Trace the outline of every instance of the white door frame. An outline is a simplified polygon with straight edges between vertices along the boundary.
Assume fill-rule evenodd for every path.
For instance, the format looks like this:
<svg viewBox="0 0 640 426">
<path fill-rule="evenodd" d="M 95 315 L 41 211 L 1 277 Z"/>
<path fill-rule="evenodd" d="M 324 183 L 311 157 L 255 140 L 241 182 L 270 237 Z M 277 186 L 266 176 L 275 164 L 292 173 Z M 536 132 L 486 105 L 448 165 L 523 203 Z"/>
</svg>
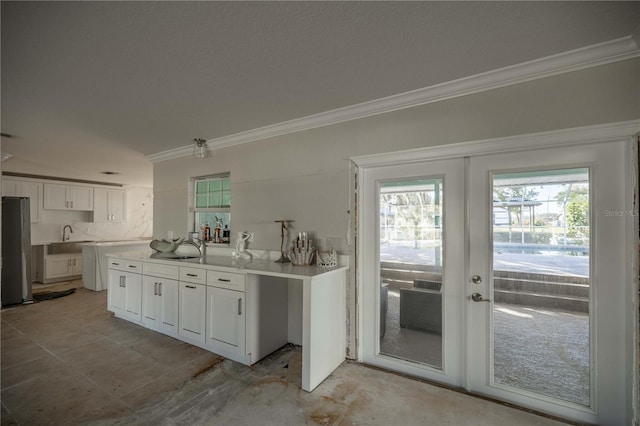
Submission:
<svg viewBox="0 0 640 426">
<path fill-rule="evenodd" d="M 506 173 L 531 169 L 532 164 L 535 170 L 552 170 L 577 167 L 589 168 L 591 202 L 590 236 L 591 241 L 589 285 L 590 291 L 590 371 L 591 403 L 588 407 L 493 382 L 493 349 L 486 336 L 492 337 L 493 308 L 491 304 L 470 303 L 468 312 L 469 348 L 468 357 L 474 359 L 473 368 L 469 368 L 468 387 L 470 391 L 515 403 L 522 406 L 547 412 L 576 421 L 594 424 L 618 424 L 623 417 L 626 405 L 624 389 L 631 388 L 628 377 L 620 367 L 625 364 L 625 353 L 617 348 L 624 347 L 627 341 L 616 332 L 618 325 L 626 323 L 625 310 L 625 249 L 618 242 L 625 239 L 625 188 L 618 183 L 624 181 L 630 170 L 620 165 L 631 146 L 622 141 L 568 147 L 564 146 L 531 151 L 524 155 L 517 153 L 478 156 L 471 160 L 469 176 L 470 203 L 474 208 L 470 219 L 470 252 L 468 276 L 479 274 L 486 278 L 479 284 L 469 283 L 467 294 L 477 291 L 493 299 L 491 292 L 492 238 L 489 225 L 493 207 L 491 173 Z"/>
<path fill-rule="evenodd" d="M 400 152 L 359 156 L 351 159 L 360 170 L 388 165 L 400 165 L 435 160 L 473 156 L 486 154 L 507 153 L 554 147 L 623 141 L 627 143 L 628 155 L 626 164 L 621 165 L 628 177 L 636 166 L 637 158 L 632 155 L 635 150 L 634 137 L 640 130 L 640 119 L 625 122 L 613 123 L 508 137 L 408 150 Z M 625 264 L 629 303 L 623 307 L 626 320 L 625 338 L 629 345 L 621 349 L 625 351 L 625 365 L 621 367 L 628 373 L 630 378 L 625 397 L 627 404 L 627 420 L 639 421 L 637 396 L 638 370 L 636 366 L 638 358 L 637 341 L 638 307 L 638 242 L 638 221 L 632 210 L 639 207 L 633 205 L 632 195 L 636 182 L 629 179 L 625 181 L 627 198 L 626 205 L 628 213 L 624 219 L 628 230 L 625 251 L 629 254 Z M 363 362 L 363 341 L 365 318 L 363 300 L 356 300 L 357 318 L 357 333 L 356 348 L 358 361 Z M 365 280 L 362 266 L 356 272 L 356 285 L 358 298 L 363 294 Z M 366 249 L 363 238 L 356 240 L 358 257 L 356 264 L 362 265 L 362 255 Z M 366 211 L 358 207 L 357 223 L 363 224 Z M 469 378 L 468 371 L 461 384 L 463 388 L 468 389 Z M 363 173 L 358 173 L 358 189 L 363 187 Z M 362 207 L 363 193 L 357 192 L 358 205 Z M 461 351 L 467 354 L 467 347 L 462 347 Z M 463 330 L 465 334 L 469 331 Z"/>
<path fill-rule="evenodd" d="M 368 168 L 359 175 L 363 182 L 359 187 L 361 192 L 367 190 L 370 196 L 366 199 L 365 204 L 359 204 L 359 211 L 379 211 L 379 182 L 413 180 L 439 178 L 443 179 L 443 233 L 444 237 L 442 303 L 443 318 L 442 327 L 442 364 L 440 368 L 379 354 L 379 310 L 362 310 L 363 319 L 362 323 L 371 325 L 360 335 L 364 350 L 360 354 L 363 362 L 385 368 L 396 369 L 404 373 L 438 381 L 456 387 L 462 386 L 464 354 L 458 349 L 463 345 L 465 320 L 464 285 L 464 270 L 459 266 L 465 263 L 464 254 L 464 229 L 460 225 L 464 220 L 464 198 L 461 193 L 464 189 L 464 159 L 458 158 L 409 164 L 411 165 Z M 380 300 L 379 289 L 379 242 L 377 233 L 366 233 L 361 236 L 363 250 L 362 255 L 365 259 L 376 258 L 376 267 L 369 270 L 363 270 L 363 282 L 377 283 L 362 289 L 360 296 L 361 305 L 371 306 Z M 363 229 L 380 229 L 379 215 L 366 215 L 361 222 Z"/>
</svg>

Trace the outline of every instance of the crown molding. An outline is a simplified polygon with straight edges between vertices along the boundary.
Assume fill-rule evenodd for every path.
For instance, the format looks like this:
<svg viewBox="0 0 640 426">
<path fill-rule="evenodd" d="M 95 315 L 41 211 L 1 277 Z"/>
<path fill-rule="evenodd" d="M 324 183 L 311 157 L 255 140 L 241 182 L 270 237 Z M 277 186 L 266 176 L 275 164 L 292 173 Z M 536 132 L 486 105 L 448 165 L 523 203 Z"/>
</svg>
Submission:
<svg viewBox="0 0 640 426">
<path fill-rule="evenodd" d="M 357 156 L 350 159 L 357 167 L 366 168 L 384 166 L 391 164 L 396 165 L 427 161 L 482 155 L 514 152 L 531 150 L 552 147 L 557 147 L 617 141 L 629 138 L 640 132 L 640 120 L 632 120 L 622 122 L 601 124 L 565 129 L 496 138 L 405 150 L 391 153 L 385 153 Z"/>
<path fill-rule="evenodd" d="M 527 62 L 403 93 L 291 120 L 209 140 L 206 143 L 209 150 L 224 148 L 288 134 L 340 123 L 436 102 L 516 84 L 597 66 L 633 58 L 640 57 L 640 47 L 633 34 L 625 37 Z M 192 155 L 192 146 L 181 147 L 146 156 L 152 162 L 158 162 Z"/>
</svg>

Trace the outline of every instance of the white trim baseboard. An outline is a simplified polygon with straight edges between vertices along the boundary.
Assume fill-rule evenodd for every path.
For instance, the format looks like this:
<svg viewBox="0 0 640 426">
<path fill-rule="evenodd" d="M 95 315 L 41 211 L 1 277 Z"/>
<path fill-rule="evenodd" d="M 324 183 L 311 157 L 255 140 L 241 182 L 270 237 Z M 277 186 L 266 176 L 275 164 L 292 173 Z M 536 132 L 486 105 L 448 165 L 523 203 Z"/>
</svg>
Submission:
<svg viewBox="0 0 640 426">
<path fill-rule="evenodd" d="M 606 42 L 495 70 L 395 95 L 258 128 L 223 137 L 208 140 L 206 144 L 209 150 L 218 149 L 253 142 L 264 139 L 359 119 L 494 89 L 565 73 L 633 58 L 640 57 L 640 47 L 633 35 Z M 193 145 L 181 147 L 146 156 L 152 162 L 158 162 L 192 155 Z"/>
</svg>

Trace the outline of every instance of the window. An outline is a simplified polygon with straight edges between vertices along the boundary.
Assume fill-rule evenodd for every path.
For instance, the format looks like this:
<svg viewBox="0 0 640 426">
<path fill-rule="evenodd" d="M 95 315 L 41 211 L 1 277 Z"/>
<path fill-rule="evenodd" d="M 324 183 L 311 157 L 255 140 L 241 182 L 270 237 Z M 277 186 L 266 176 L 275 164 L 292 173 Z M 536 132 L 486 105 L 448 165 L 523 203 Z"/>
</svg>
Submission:
<svg viewBox="0 0 640 426">
<path fill-rule="evenodd" d="M 198 232 L 202 226 L 210 225 L 211 231 L 211 241 L 214 241 L 214 230 L 217 224 L 221 227 L 220 237 L 224 237 L 226 229 L 230 233 L 231 228 L 230 217 L 231 198 L 230 183 L 230 173 L 193 178 L 193 215 L 194 232 Z M 220 243 L 229 243 L 228 238 L 221 238 Z"/>
</svg>

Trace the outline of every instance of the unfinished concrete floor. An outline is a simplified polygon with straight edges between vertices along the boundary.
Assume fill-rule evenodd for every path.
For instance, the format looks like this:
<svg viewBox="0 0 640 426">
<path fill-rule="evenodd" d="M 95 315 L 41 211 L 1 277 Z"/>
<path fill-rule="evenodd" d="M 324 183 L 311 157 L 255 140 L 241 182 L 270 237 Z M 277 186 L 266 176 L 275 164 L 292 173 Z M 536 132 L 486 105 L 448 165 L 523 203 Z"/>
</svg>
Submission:
<svg viewBox="0 0 640 426">
<path fill-rule="evenodd" d="M 226 360 L 206 351 L 113 317 L 106 309 L 106 292 L 95 293 L 81 288 L 70 296 L 3 310 L 1 314 L 1 377 L 2 425 L 87 424 L 110 425 L 313 425 L 552 425 L 558 422 L 525 412 L 347 361 L 311 394 L 300 390 L 301 349 L 293 346 L 284 348 L 251 367 Z"/>
</svg>

